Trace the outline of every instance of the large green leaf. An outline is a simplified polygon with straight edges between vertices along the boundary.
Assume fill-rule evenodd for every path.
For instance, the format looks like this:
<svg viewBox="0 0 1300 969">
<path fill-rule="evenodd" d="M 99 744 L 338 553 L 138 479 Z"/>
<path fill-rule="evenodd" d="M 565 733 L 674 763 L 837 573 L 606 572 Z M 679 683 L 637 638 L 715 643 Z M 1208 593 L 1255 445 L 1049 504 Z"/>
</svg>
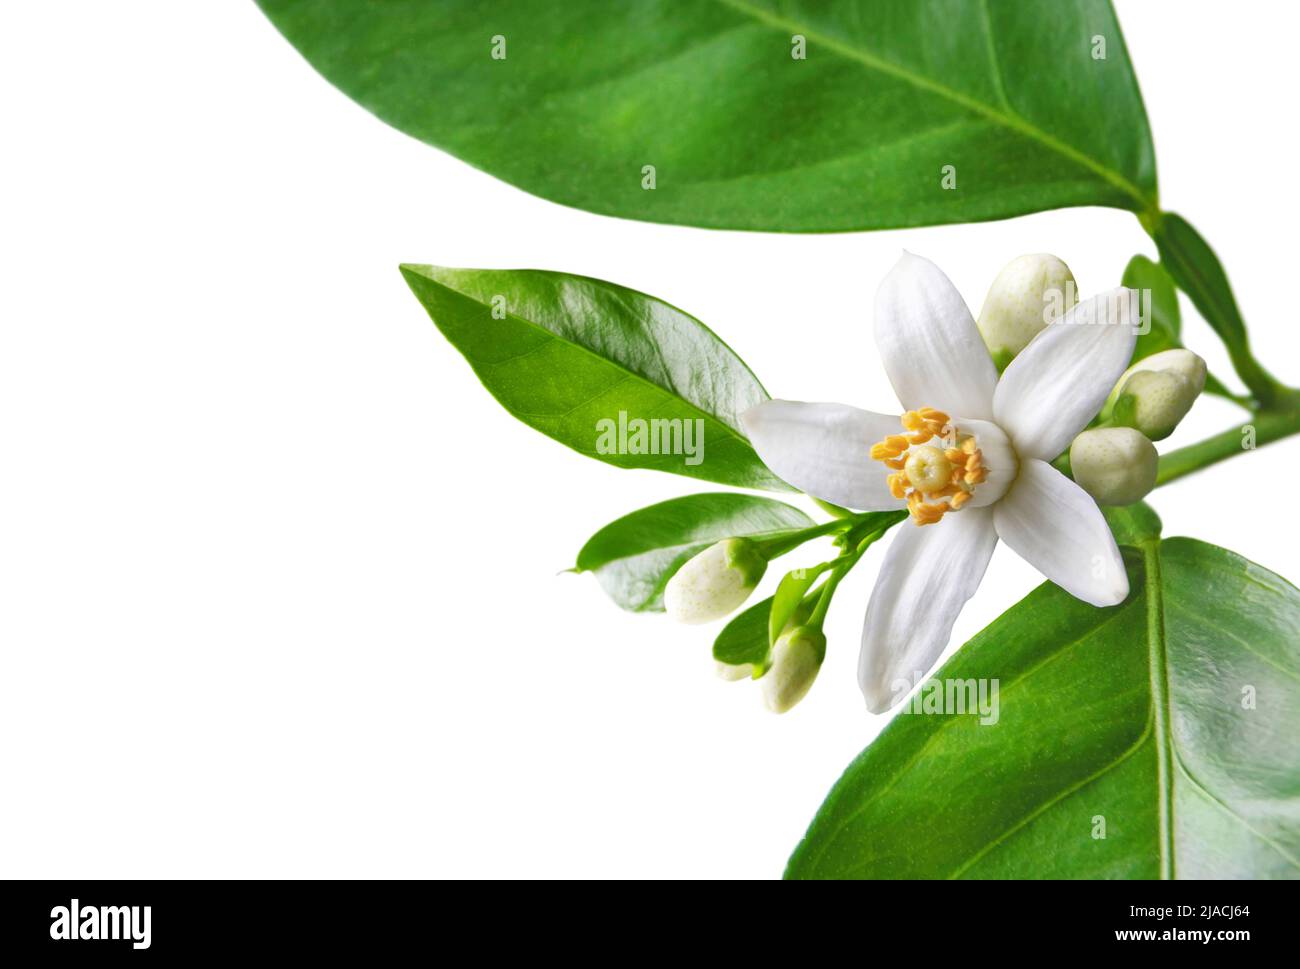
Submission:
<svg viewBox="0 0 1300 969">
<path fill-rule="evenodd" d="M 620 607 L 633 611 L 659 611 L 663 609 L 663 591 L 669 579 L 689 558 L 720 540 L 733 537 L 776 537 L 813 526 L 814 522 L 800 510 L 777 500 L 736 493 L 705 493 L 673 499 L 640 509 L 603 527 L 592 536 L 577 555 L 576 572 L 593 571 L 603 588 Z"/>
<path fill-rule="evenodd" d="M 1295 748 L 1300 709 L 1300 592 L 1279 577 L 1231 552 L 1191 539 L 1126 535 L 1140 547 L 1125 549 L 1133 592 L 1121 606 L 1096 610 L 1048 583 L 1041 586 L 973 639 L 935 676 L 938 683 L 998 678 L 1000 717 L 987 727 L 971 714 L 900 714 L 838 781 L 789 862 L 788 877 L 1300 878 L 1300 769 Z M 1141 526 L 1135 517 L 1115 524 L 1121 534 Z"/>
<path fill-rule="evenodd" d="M 591 211 L 657 222 L 782 231 L 871 229 L 992 219 L 1063 206 L 1108 205 L 1144 212 L 1155 207 L 1155 164 L 1145 112 L 1117 21 L 1107 0 L 564 0 L 448 0 L 259 0 L 271 21 L 325 78 L 388 123 L 536 195 Z M 655 166 L 655 187 L 647 190 L 644 166 Z M 946 165 L 955 173 L 955 187 L 943 188 Z M 806 58 L 796 60 L 798 38 L 804 38 Z"/>
<path fill-rule="evenodd" d="M 762 462 L 739 430 L 739 414 L 768 397 L 758 380 L 735 353 L 695 318 L 657 299 L 611 283 L 563 273 L 461 269 L 403 265 L 403 276 L 440 330 L 465 357 L 490 393 L 518 419 L 577 451 L 621 467 L 649 468 L 742 487 L 789 490 Z"/>
</svg>

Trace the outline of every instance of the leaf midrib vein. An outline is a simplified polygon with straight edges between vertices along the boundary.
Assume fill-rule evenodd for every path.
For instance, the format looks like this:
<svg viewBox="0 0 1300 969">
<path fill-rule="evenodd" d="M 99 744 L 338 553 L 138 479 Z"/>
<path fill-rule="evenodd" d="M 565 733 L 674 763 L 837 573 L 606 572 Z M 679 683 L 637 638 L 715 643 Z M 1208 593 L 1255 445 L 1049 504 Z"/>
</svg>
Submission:
<svg viewBox="0 0 1300 969">
<path fill-rule="evenodd" d="M 803 34 L 809 41 L 815 41 L 835 54 L 944 98 L 970 111 L 977 113 L 1087 169 L 1134 199 L 1139 205 L 1138 211 L 1154 210 L 1155 202 L 1124 175 L 1041 129 L 1010 109 L 1004 111 L 899 65 L 791 20 L 753 6 L 743 0 L 715 0 L 720 4 L 782 32 Z"/>
<path fill-rule="evenodd" d="M 1167 640 L 1164 618 L 1163 585 L 1160 553 L 1161 539 L 1156 536 L 1141 542 L 1147 611 L 1147 639 L 1151 696 L 1157 755 L 1157 807 L 1159 831 L 1159 868 L 1161 880 L 1170 880 L 1176 876 L 1173 836 L 1173 740 L 1170 724 L 1172 717 L 1166 648 Z"/>
</svg>

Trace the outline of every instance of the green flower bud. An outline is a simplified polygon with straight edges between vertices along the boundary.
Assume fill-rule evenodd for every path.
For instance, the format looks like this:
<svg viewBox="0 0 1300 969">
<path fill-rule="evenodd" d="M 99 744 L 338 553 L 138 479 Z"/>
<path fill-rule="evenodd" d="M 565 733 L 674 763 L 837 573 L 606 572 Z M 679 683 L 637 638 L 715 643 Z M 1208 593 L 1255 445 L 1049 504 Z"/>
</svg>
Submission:
<svg viewBox="0 0 1300 969">
<path fill-rule="evenodd" d="M 1047 254 L 1034 254 L 1017 257 L 1001 270 L 989 290 L 978 320 L 978 327 L 988 349 L 1001 371 L 1045 326 L 1078 303 L 1075 281 L 1068 266 L 1057 257 Z"/>
<path fill-rule="evenodd" d="M 1070 448 L 1070 468 L 1075 481 L 1101 505 L 1126 505 L 1139 501 L 1155 487 L 1159 455 L 1150 440 L 1137 430 L 1127 427 L 1087 429 L 1076 437 Z"/>
<path fill-rule="evenodd" d="M 768 669 L 759 681 L 766 706 L 775 713 L 785 713 L 794 706 L 807 694 L 815 679 L 825 656 L 826 639 L 820 628 L 799 626 L 782 633 L 771 650 Z"/>
<path fill-rule="evenodd" d="M 755 542 L 743 538 L 733 538 L 716 543 L 687 561 L 669 581 L 664 594 L 665 609 L 670 616 L 680 622 L 692 624 L 706 623 L 724 617 L 743 604 L 761 579 L 767 567 L 767 562 Z"/>
<path fill-rule="evenodd" d="M 1177 348 L 1154 354 L 1133 364 L 1120 379 L 1102 411 L 1102 417 L 1123 425 L 1135 428 L 1154 441 L 1168 437 L 1187 413 L 1204 388 L 1207 372 L 1204 360 L 1189 350 Z"/>
</svg>

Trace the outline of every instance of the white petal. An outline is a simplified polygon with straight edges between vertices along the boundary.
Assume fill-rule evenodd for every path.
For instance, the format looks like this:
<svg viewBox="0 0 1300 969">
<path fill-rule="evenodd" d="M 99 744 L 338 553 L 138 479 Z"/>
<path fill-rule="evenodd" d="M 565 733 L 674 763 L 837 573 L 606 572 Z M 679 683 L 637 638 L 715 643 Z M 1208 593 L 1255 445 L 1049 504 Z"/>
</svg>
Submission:
<svg viewBox="0 0 1300 969">
<path fill-rule="evenodd" d="M 1080 303 L 1037 335 L 1004 371 L 993 398 L 994 419 L 1008 433 L 1021 458 L 1055 459 L 1096 415 L 1131 358 L 1136 339 L 1138 317 L 1136 291 L 1119 288 Z"/>
<path fill-rule="evenodd" d="M 1022 458 L 1019 477 L 1005 497 L 992 508 L 998 536 L 1054 583 L 1081 600 L 1100 607 L 1116 605 L 1127 597 L 1130 584 L 1115 540 L 1094 500 L 1077 484 L 1043 461 Z"/>
<path fill-rule="evenodd" d="M 772 400 L 755 406 L 741 415 L 742 427 L 762 460 L 779 477 L 808 494 L 836 504 L 860 510 L 891 510 L 905 505 L 890 494 L 886 481 L 889 469 L 869 456 L 870 447 L 888 435 L 902 432 L 898 416 L 883 415 L 840 404 Z"/>
<path fill-rule="evenodd" d="M 997 540 L 992 509 L 967 507 L 930 526 L 917 526 L 908 520 L 897 526 L 868 605 L 859 664 L 859 681 L 870 711 L 882 713 L 901 700 L 937 660 L 948 642 L 955 619 L 982 579 Z"/>
<path fill-rule="evenodd" d="M 875 302 L 875 337 L 887 374 L 903 408 L 910 410 L 928 406 L 955 415 L 985 420 L 993 418 L 992 402 L 998 374 L 967 305 L 947 276 L 930 261 L 906 252 L 880 285 Z"/>
</svg>

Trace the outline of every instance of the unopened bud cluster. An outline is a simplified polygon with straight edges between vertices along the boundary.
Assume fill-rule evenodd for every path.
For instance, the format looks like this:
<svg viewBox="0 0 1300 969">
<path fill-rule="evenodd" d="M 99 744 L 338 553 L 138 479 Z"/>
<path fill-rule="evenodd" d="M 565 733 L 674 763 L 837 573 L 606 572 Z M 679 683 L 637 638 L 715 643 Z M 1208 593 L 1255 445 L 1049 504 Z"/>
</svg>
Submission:
<svg viewBox="0 0 1300 969">
<path fill-rule="evenodd" d="M 665 611 L 679 622 L 694 624 L 711 622 L 725 617 L 743 604 L 763 577 L 768 564 L 762 548 L 752 539 L 732 538 L 715 543 L 686 561 L 667 583 L 664 596 Z M 774 712 L 783 713 L 795 706 L 807 693 L 815 680 L 825 655 L 826 639 L 819 625 L 810 624 L 811 603 L 805 602 L 798 607 L 761 664 L 717 662 L 716 671 L 724 680 L 758 679 L 765 705 Z"/>
<path fill-rule="evenodd" d="M 1119 380 L 1102 410 L 1099 427 L 1084 431 L 1073 442 L 1069 455 L 1071 472 L 1077 483 L 1103 505 L 1125 505 L 1141 500 L 1155 485 L 1159 457 L 1152 442 L 1168 438 L 1204 389 L 1207 374 L 1204 361 L 1189 350 L 1177 348 L 1153 354 L 1132 365 Z M 1020 256 L 1003 268 L 990 288 L 978 320 L 980 334 L 1000 371 L 1040 332 L 1077 302 L 1075 280 L 1067 264 L 1049 253 Z"/>
<path fill-rule="evenodd" d="M 1205 385 L 1207 372 L 1204 360 L 1189 350 L 1176 348 L 1149 355 L 1131 366 L 1117 383 L 1101 413 L 1102 426 L 1080 433 L 1070 448 L 1070 468 L 1077 483 L 1103 505 L 1125 505 L 1141 500 L 1156 484 L 1159 457 L 1152 442 L 1167 438 L 1189 411 Z"/>
</svg>

